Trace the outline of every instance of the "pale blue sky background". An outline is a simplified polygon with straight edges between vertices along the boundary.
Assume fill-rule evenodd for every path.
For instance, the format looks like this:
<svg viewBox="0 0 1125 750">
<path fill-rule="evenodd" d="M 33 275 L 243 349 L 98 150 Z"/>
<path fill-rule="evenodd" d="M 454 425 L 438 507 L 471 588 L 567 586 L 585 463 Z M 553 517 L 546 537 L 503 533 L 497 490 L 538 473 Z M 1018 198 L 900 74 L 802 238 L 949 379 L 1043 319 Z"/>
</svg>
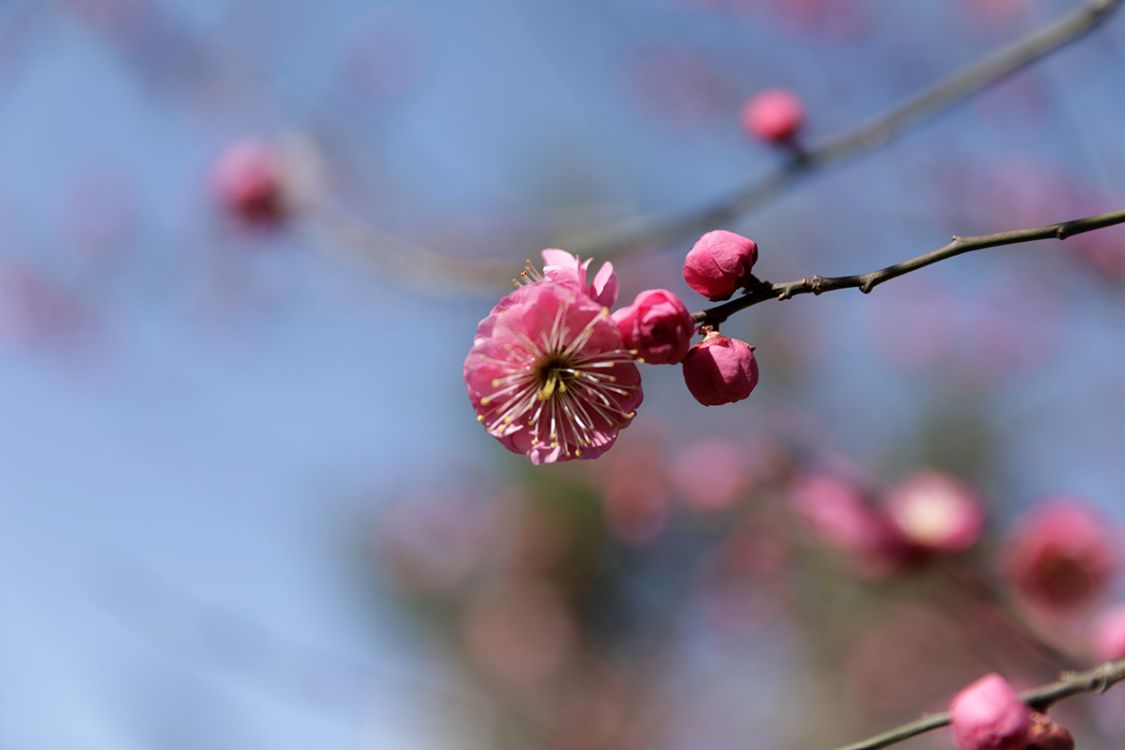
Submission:
<svg viewBox="0 0 1125 750">
<path fill-rule="evenodd" d="M 452 296 L 405 291 L 392 279 L 322 254 L 306 232 L 246 241 L 219 226 L 203 193 L 209 162 L 225 142 L 246 132 L 306 131 L 328 140 L 331 162 L 353 172 L 352 210 L 404 236 L 428 239 L 432 223 L 490 228 L 471 237 L 471 251 L 511 254 L 514 271 L 538 248 L 514 247 L 506 230 L 580 201 L 603 201 L 606 215 L 701 205 L 772 163 L 775 155 L 745 140 L 733 121 L 742 97 L 768 85 L 787 84 L 806 97 L 814 136 L 847 127 L 1069 3 L 1037 2 L 1028 17 L 968 31 L 956 2 L 870 0 L 863 35 L 814 35 L 786 27 L 767 12 L 733 15 L 670 0 L 421 0 L 306 3 L 162 0 L 151 5 L 237 83 L 225 98 L 132 60 L 65 2 L 1 0 L 0 13 L 0 252 L 53 278 L 96 314 L 97 324 L 74 345 L 2 342 L 0 362 L 0 749 L 457 748 L 456 732 L 434 720 L 472 704 L 447 688 L 439 664 L 408 639 L 356 571 L 354 522 L 418 478 L 502 464 L 501 448 L 479 431 L 465 402 L 459 371 L 474 325 L 504 288 Z M 940 244 L 949 233 L 1009 229 L 1004 218 L 971 226 L 950 198 L 986 174 L 998 178 L 998 200 L 1011 162 L 1029 158 L 1089 188 L 1093 211 L 1125 206 L 1122 86 L 1125 18 L 1116 18 L 1108 31 L 867 159 L 818 178 L 738 227 L 760 240 L 769 277 L 863 271 Z M 1021 326 L 1046 308 L 1059 333 L 1036 359 L 976 392 L 1012 441 L 1001 468 L 1009 511 L 1055 489 L 1086 492 L 1121 518 L 1125 303 L 1119 287 L 1097 287 L 1044 247 L 958 261 L 929 275 L 967 308 L 1024 284 L 1046 287 L 1056 304 L 1016 311 L 1012 336 L 1036 352 L 1037 333 Z M 821 343 L 808 356 L 814 384 L 771 381 L 769 346 L 759 344 L 764 384 L 759 403 L 719 413 L 695 408 L 671 370 L 648 373 L 645 419 L 674 418 L 697 433 L 796 408 L 819 414 L 817 428 L 875 468 L 964 363 L 912 373 L 887 364 L 879 323 L 900 314 L 883 298 L 844 294 L 789 302 L 738 325 L 749 337 L 792 315 Z M 665 54 L 714 67 L 713 110 L 693 114 L 690 96 L 663 120 L 636 95 L 632 66 Z M 369 27 L 381 46 L 401 42 L 410 54 L 404 94 L 362 99 L 338 83 L 340 53 Z M 135 230 L 102 265 L 91 263 L 68 231 L 68 198 L 93 173 L 122 190 L 96 193 L 93 223 L 123 204 L 134 206 Z M 682 248 L 632 272 L 681 291 L 675 256 Z M 971 313 L 931 312 L 954 318 L 956 336 L 977 327 Z M 700 89 L 659 75 L 657 90 Z M 190 68 L 206 82 L 213 69 L 197 63 Z M 952 165 L 952 186 L 934 176 Z M 226 611 L 234 625 L 206 621 Z"/>
</svg>

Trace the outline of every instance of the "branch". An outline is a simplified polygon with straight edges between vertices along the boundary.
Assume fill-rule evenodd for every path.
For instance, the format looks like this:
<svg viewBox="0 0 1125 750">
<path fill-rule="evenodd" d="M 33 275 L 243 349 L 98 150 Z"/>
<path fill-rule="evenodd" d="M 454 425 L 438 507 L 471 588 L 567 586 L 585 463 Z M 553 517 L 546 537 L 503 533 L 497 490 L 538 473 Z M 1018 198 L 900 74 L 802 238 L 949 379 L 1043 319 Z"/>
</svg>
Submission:
<svg viewBox="0 0 1125 750">
<path fill-rule="evenodd" d="M 1104 693 L 1116 684 L 1125 680 L 1125 658 L 1113 662 L 1109 662 L 1084 672 L 1066 673 L 1056 682 L 1027 691 L 1019 697 L 1034 710 L 1043 711 L 1059 701 L 1084 693 Z M 836 750 L 876 750 L 896 744 L 910 738 L 950 724 L 950 714 L 946 712 L 926 716 L 914 722 L 902 725 L 887 732 L 853 744 L 841 747 Z"/>
<path fill-rule="evenodd" d="M 1082 37 L 1105 22 L 1125 0 L 1088 0 L 1080 8 L 948 76 L 877 117 L 849 131 L 828 139 L 809 149 L 794 153 L 786 163 L 712 205 L 673 219 L 647 217 L 592 236 L 562 245 L 583 256 L 635 254 L 688 238 L 732 221 L 763 204 L 808 175 L 829 166 L 860 155 L 892 140 L 908 129 L 927 120 Z"/>
<path fill-rule="evenodd" d="M 857 288 L 866 293 L 885 282 L 919 269 L 965 253 L 995 247 L 1047 239 L 1063 240 L 1069 237 L 1106 227 L 1125 223 L 1125 208 L 1113 212 L 1037 227 L 969 237 L 954 236 L 951 242 L 940 248 L 908 260 L 865 274 L 834 277 L 813 276 L 790 282 L 772 284 L 765 281 L 756 281 L 742 296 L 693 314 L 693 318 L 700 324 L 714 326 L 722 323 L 735 312 L 769 300 L 783 300 L 801 294 L 816 294 L 843 289 Z"/>
</svg>

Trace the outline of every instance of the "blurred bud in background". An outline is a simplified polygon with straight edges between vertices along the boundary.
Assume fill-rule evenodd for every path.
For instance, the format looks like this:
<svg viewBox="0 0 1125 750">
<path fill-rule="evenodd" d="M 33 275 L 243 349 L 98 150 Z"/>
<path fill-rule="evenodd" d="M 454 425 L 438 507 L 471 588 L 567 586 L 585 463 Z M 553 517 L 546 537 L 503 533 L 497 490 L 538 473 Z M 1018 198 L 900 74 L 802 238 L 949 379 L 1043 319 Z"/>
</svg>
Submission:
<svg viewBox="0 0 1125 750">
<path fill-rule="evenodd" d="M 1119 559 L 1115 541 L 1120 538 L 1101 515 L 1085 499 L 1070 497 L 1053 497 L 1030 509 L 1019 519 L 1004 541 L 1002 562 L 1006 575 L 1018 592 L 1031 605 L 1055 614 L 1069 614 L 1089 606 L 1105 595 L 1117 571 Z"/>
</svg>

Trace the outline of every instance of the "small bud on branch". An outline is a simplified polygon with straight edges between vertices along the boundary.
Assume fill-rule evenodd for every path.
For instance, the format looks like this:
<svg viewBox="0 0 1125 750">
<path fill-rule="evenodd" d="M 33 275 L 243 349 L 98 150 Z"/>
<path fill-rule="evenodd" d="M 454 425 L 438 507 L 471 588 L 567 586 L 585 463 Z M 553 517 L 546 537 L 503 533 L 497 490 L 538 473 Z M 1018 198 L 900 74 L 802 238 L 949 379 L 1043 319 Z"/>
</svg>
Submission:
<svg viewBox="0 0 1125 750">
<path fill-rule="evenodd" d="M 1104 693 L 1117 684 L 1125 680 L 1125 659 L 1108 662 L 1087 671 L 1063 674 L 1058 681 L 1021 693 L 1019 699 L 1033 709 L 1040 712 L 1065 699 L 1085 693 Z M 836 750 L 876 750 L 891 746 L 910 738 L 948 725 L 951 720 L 950 714 L 946 712 L 926 716 L 914 722 L 909 723 L 862 741 L 838 748 Z"/>
<path fill-rule="evenodd" d="M 800 294 L 815 294 L 856 287 L 866 294 L 882 283 L 941 261 L 967 253 L 990 248 L 1048 239 L 1063 239 L 1110 226 L 1125 223 L 1125 208 L 1115 211 L 1038 227 L 1012 230 L 993 234 L 967 237 L 957 236 L 948 244 L 932 251 L 869 273 L 846 276 L 828 277 L 817 275 L 790 282 L 776 283 L 759 282 L 749 286 L 745 294 L 724 303 L 692 314 L 696 322 L 705 325 L 718 325 L 738 311 L 769 300 L 784 300 Z"/>
</svg>

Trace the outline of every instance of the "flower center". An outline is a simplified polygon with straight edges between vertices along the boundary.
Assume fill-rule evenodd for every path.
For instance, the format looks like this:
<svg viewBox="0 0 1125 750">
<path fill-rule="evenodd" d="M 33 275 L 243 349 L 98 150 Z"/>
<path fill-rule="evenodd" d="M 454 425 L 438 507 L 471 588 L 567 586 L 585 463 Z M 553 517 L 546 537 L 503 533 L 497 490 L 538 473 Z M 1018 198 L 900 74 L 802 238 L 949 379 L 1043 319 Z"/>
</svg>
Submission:
<svg viewBox="0 0 1125 750">
<path fill-rule="evenodd" d="M 567 392 L 569 386 L 577 375 L 577 371 L 573 368 L 572 363 L 560 355 L 556 354 L 550 354 L 535 365 L 535 377 L 539 386 L 537 396 L 540 401 L 546 401 L 553 397 L 556 392 L 561 394 Z"/>
</svg>

